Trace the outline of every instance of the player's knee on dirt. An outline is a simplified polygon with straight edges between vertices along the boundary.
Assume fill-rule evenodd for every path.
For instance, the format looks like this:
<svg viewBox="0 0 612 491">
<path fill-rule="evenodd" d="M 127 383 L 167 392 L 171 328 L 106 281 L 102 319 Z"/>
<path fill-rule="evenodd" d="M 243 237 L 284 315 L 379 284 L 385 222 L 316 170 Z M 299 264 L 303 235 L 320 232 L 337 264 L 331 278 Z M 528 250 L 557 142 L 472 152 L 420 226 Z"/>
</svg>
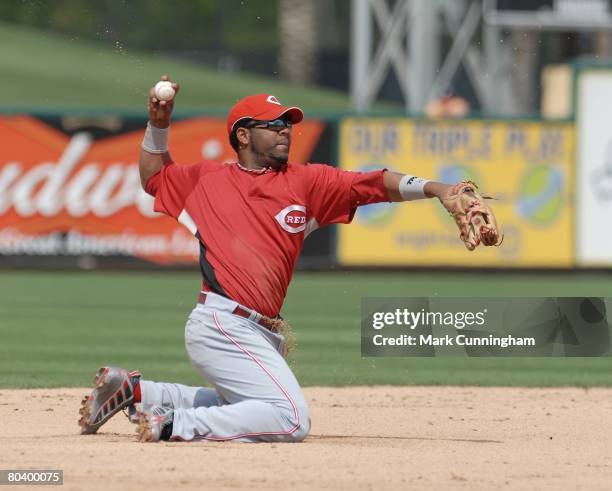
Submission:
<svg viewBox="0 0 612 491">
<path fill-rule="evenodd" d="M 308 407 L 297 407 L 299 420 L 293 423 L 298 427 L 290 434 L 290 442 L 300 442 L 304 440 L 309 433 L 310 429 L 310 417 Z"/>
<path fill-rule="evenodd" d="M 293 434 L 293 442 L 301 442 L 306 438 L 310 431 L 311 423 L 310 418 L 307 413 L 304 418 L 300 420 L 300 424 L 297 430 Z"/>
</svg>

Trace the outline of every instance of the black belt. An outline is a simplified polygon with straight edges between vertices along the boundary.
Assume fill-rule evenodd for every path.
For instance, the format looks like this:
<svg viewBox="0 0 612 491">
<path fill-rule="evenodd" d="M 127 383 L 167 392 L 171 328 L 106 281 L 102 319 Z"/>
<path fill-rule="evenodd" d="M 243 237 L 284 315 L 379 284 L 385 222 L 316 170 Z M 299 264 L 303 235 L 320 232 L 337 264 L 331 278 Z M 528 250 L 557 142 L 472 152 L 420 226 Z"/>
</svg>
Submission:
<svg viewBox="0 0 612 491">
<path fill-rule="evenodd" d="M 269 319 L 259 314 L 259 320 L 251 319 L 252 312 L 238 305 L 232 312 L 232 314 L 245 318 L 252 320 L 263 327 L 273 332 L 277 332 L 276 331 Z M 198 303 L 205 304 L 208 293 L 200 292 L 198 300 Z"/>
</svg>

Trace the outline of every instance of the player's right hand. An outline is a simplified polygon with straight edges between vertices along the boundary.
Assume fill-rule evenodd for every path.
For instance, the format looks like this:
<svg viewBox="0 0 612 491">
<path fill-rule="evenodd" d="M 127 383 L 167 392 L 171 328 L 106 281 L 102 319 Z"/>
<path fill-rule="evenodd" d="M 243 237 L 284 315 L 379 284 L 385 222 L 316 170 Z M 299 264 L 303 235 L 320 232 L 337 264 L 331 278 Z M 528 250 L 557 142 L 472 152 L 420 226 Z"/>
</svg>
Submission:
<svg viewBox="0 0 612 491">
<path fill-rule="evenodd" d="M 155 86 L 151 87 L 148 94 L 147 108 L 150 122 L 155 126 L 159 128 L 165 128 L 169 127 L 171 115 L 176 97 L 179 90 L 179 85 L 173 82 L 172 81 L 172 86 L 175 91 L 175 97 L 169 101 L 161 101 L 156 98 L 155 93 Z M 171 81 L 167 75 L 162 75 L 160 80 L 165 81 Z"/>
</svg>

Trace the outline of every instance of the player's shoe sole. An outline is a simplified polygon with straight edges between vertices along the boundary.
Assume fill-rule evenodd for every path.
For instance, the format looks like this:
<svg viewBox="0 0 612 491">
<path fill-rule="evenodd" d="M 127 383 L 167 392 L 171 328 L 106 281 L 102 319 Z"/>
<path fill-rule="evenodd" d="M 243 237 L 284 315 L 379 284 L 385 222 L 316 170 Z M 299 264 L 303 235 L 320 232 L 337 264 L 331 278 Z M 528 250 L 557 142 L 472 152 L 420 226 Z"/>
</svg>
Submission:
<svg viewBox="0 0 612 491">
<path fill-rule="evenodd" d="M 140 372 L 136 371 L 130 372 L 124 369 L 115 367 L 102 367 L 96 373 L 93 380 L 94 388 L 91 393 L 83 398 L 79 411 L 80 417 L 78 423 L 81 428 L 81 434 L 93 434 L 114 415 L 123 409 L 134 405 L 134 386 L 140 377 Z"/>
<path fill-rule="evenodd" d="M 154 406 L 148 410 L 139 414 L 139 421 L 136 432 L 138 441 L 143 442 L 157 442 L 161 440 L 167 441 L 171 438 L 174 411 L 170 407 Z"/>
</svg>

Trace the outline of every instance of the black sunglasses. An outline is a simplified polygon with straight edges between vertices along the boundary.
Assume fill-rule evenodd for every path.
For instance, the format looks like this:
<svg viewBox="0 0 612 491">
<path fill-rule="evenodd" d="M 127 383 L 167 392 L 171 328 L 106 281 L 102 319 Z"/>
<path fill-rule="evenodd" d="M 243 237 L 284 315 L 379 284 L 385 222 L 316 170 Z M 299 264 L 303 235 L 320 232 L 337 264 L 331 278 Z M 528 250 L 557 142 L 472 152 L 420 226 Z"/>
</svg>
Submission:
<svg viewBox="0 0 612 491">
<path fill-rule="evenodd" d="M 289 121 L 284 119 L 276 119 L 271 121 L 256 120 L 252 120 L 244 126 L 247 128 L 253 128 L 270 129 L 276 131 L 280 131 L 286 128 L 291 129 L 293 124 Z"/>
</svg>

